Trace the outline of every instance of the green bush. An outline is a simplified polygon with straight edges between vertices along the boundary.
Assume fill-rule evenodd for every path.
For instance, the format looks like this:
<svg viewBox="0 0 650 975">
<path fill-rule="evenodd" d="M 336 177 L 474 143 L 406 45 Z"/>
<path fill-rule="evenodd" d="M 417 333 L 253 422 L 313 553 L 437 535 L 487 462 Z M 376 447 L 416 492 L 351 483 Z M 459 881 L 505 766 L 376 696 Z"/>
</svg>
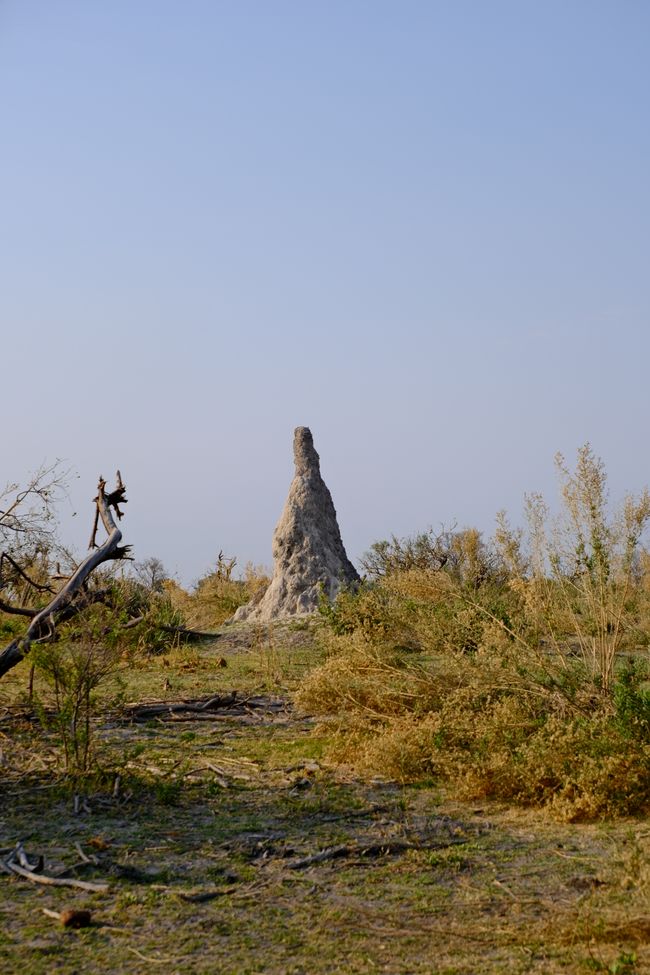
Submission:
<svg viewBox="0 0 650 975">
<path fill-rule="evenodd" d="M 650 742 L 650 690 L 643 685 L 648 681 L 649 675 L 647 663 L 636 660 L 629 660 L 618 673 L 614 689 L 614 701 L 618 726 L 627 737 L 636 738 L 643 741 Z"/>
<path fill-rule="evenodd" d="M 55 643 L 36 644 L 32 652 L 32 662 L 45 687 L 34 695 L 34 703 L 43 725 L 58 736 L 65 771 L 74 775 L 88 774 L 96 762 L 94 719 L 97 708 L 99 688 L 117 671 L 119 655 L 114 644 L 104 639 L 97 641 L 89 631 L 83 638 L 69 639 Z"/>
</svg>

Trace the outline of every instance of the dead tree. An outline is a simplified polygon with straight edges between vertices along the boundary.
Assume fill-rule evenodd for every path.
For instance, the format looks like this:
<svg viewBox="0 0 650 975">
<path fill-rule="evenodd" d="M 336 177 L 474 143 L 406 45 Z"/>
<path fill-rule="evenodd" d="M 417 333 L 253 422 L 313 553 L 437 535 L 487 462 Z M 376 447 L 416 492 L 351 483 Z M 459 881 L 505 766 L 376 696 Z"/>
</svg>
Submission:
<svg viewBox="0 0 650 975">
<path fill-rule="evenodd" d="M 122 534 L 113 517 L 113 512 L 118 521 L 123 517 L 120 505 L 126 503 L 124 483 L 118 470 L 116 488 L 107 494 L 105 480 L 100 476 L 97 495 L 95 499 L 95 514 L 88 555 L 45 607 L 34 612 L 29 625 L 24 635 L 13 640 L 0 654 L 0 678 L 21 661 L 29 652 L 32 644 L 52 638 L 57 621 L 68 617 L 75 604 L 83 601 L 87 581 L 94 570 L 104 562 L 129 558 L 130 545 L 121 546 Z M 96 538 L 101 520 L 108 536 L 102 545 L 97 545 Z"/>
</svg>

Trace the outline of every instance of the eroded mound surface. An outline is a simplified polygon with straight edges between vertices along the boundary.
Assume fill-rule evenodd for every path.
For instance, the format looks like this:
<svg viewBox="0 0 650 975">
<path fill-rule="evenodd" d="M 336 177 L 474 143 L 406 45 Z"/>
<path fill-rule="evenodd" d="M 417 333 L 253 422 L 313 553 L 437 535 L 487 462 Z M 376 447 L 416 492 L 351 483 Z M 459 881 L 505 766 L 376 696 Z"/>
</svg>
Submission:
<svg viewBox="0 0 650 975">
<path fill-rule="evenodd" d="M 266 621 L 316 612 L 322 592 L 332 601 L 342 585 L 348 585 L 358 581 L 359 576 L 345 552 L 331 495 L 320 473 L 319 456 L 314 447 L 312 435 L 308 427 L 297 427 L 294 436 L 295 473 L 283 511 L 273 537 L 274 574 L 271 583 L 258 600 L 238 609 L 234 617 L 235 621 Z"/>
</svg>

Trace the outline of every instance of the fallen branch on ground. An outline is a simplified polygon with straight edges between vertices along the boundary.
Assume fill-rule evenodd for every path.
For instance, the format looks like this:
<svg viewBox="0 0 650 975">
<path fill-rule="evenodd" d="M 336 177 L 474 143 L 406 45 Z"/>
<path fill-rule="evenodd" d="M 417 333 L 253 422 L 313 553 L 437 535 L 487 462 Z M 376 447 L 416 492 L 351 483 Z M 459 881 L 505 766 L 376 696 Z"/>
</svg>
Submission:
<svg viewBox="0 0 650 975">
<path fill-rule="evenodd" d="M 7 871 L 35 883 L 48 886 L 60 886 L 73 887 L 92 892 L 104 892 L 109 890 L 109 885 L 105 883 L 94 883 L 82 881 L 70 878 L 53 878 L 42 874 L 38 874 L 21 867 L 12 861 L 3 861 L 2 866 Z"/>
<path fill-rule="evenodd" d="M 35 862 L 31 862 L 22 842 L 18 841 L 10 851 L 10 855 L 5 860 L 0 862 L 5 872 L 18 875 L 33 882 L 46 885 L 63 886 L 72 886 L 87 890 L 101 890 L 108 889 L 108 885 L 98 885 L 72 879 L 62 879 L 62 874 L 69 871 L 65 868 L 58 877 L 51 877 L 41 873 L 44 866 L 44 857 L 40 854 Z M 83 853 L 82 855 L 86 863 L 92 862 Z"/>
<path fill-rule="evenodd" d="M 11 865 L 9 861 L 18 861 L 18 865 L 27 870 L 34 873 L 42 871 L 44 864 L 44 859 L 42 855 L 38 857 L 38 859 L 34 864 L 30 861 L 24 848 L 23 843 L 19 841 L 15 845 L 7 862 Z"/>
<path fill-rule="evenodd" d="M 124 709 L 125 716 L 132 721 L 145 721 L 157 718 L 163 720 L 217 720 L 224 717 L 213 712 L 227 711 L 229 715 L 240 716 L 248 714 L 252 711 L 279 712 L 287 710 L 287 704 L 283 700 L 260 697 L 252 697 L 237 699 L 237 690 L 225 695 L 213 695 L 201 698 L 176 701 L 157 701 L 127 704 Z"/>
<path fill-rule="evenodd" d="M 453 842 L 445 843 L 417 843 L 399 840 L 389 840 L 377 843 L 342 845 L 331 847 L 306 857 L 291 862 L 287 865 L 289 869 L 296 870 L 303 869 L 314 864 L 331 860 L 355 856 L 362 857 L 370 857 L 390 855 L 405 852 L 409 850 L 426 850 L 443 848 L 458 844 Z"/>
</svg>

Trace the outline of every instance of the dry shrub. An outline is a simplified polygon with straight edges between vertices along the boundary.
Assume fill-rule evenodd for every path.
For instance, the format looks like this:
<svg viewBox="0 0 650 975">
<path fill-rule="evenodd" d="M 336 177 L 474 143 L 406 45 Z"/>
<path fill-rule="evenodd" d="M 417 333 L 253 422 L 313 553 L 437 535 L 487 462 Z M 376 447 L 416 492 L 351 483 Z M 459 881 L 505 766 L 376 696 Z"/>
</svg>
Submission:
<svg viewBox="0 0 650 975">
<path fill-rule="evenodd" d="M 269 571 L 264 565 L 254 563 L 250 561 L 246 563 L 243 572 L 243 579 L 249 594 L 249 599 L 254 599 L 261 593 L 263 594 L 269 586 L 271 579 Z"/>
<path fill-rule="evenodd" d="M 340 729 L 334 740 L 332 751 L 333 756 L 339 760 L 351 763 L 361 773 L 369 775 L 384 775 L 403 784 L 416 782 L 425 778 L 437 777 L 445 774 L 439 759 L 437 744 L 441 730 L 441 721 L 439 713 L 433 712 L 419 717 L 412 714 L 398 716 L 389 722 L 350 721 L 348 726 Z"/>
<path fill-rule="evenodd" d="M 546 807 L 558 818 L 570 820 L 637 812 L 650 808 L 650 688 L 647 663 L 650 559 L 640 544 L 650 517 L 650 493 L 627 497 L 618 513 L 609 511 L 604 466 L 587 445 L 579 450 L 575 474 L 558 458 L 563 507 L 555 520 L 538 494 L 527 498 L 527 531 L 513 531 L 501 515 L 493 544 L 485 544 L 477 531 L 425 533 L 410 541 L 395 539 L 374 546 L 365 563 L 372 582 L 343 596 L 324 613 L 332 634 L 329 660 L 306 679 L 298 700 L 308 709 L 341 714 L 347 722 L 339 735 L 336 754 L 369 772 L 387 774 L 405 783 L 433 774 L 445 779 L 462 797 L 487 797 Z"/>
<path fill-rule="evenodd" d="M 389 644 L 377 644 L 369 642 L 363 633 L 356 633 L 346 637 L 336 637 L 325 642 L 329 657 L 323 665 L 308 674 L 304 680 L 297 696 L 298 705 L 306 709 L 323 713 L 344 712 L 371 715 L 379 718 L 419 710 L 431 710 L 439 701 L 440 690 L 434 676 L 423 670 Z"/>
<path fill-rule="evenodd" d="M 494 630 L 494 625 L 503 630 L 501 623 L 508 619 L 507 600 L 511 595 L 490 581 L 477 588 L 472 585 L 469 589 L 459 584 L 449 573 L 416 568 L 396 573 L 382 581 L 382 587 L 390 596 L 389 604 L 400 620 L 403 629 L 408 629 L 410 646 L 426 652 L 450 654 L 476 651 L 484 644 L 486 632 Z"/>
<path fill-rule="evenodd" d="M 591 680 L 608 691 L 615 681 L 617 661 L 623 651 L 633 649 L 643 595 L 640 577 L 642 569 L 642 540 L 650 522 L 650 494 L 646 488 L 638 497 L 627 495 L 618 510 L 612 511 L 609 502 L 604 464 L 587 443 L 578 452 L 575 471 L 569 470 L 563 457 L 558 454 L 556 460 L 563 506 L 554 519 L 541 495 L 533 494 L 526 497 L 527 531 L 512 532 L 503 513 L 499 516 L 495 544 L 508 574 L 511 589 L 518 594 L 517 619 L 514 628 L 524 638 L 544 637 L 548 652 L 548 666 L 558 671 L 566 666 L 567 659 L 578 654 Z"/>
<path fill-rule="evenodd" d="M 347 590 L 340 593 L 334 604 L 324 603 L 320 609 L 331 631 L 337 635 L 360 634 L 370 643 L 380 642 L 397 650 L 421 651 L 428 653 L 474 652 L 484 643 L 484 633 L 497 627 L 505 632 L 504 624 L 508 622 L 509 605 L 517 601 L 509 589 L 489 578 L 478 588 L 472 583 L 467 590 L 446 572 L 412 567 L 383 577 L 380 584 L 363 584 L 356 590 Z"/>
<path fill-rule="evenodd" d="M 491 798 L 547 808 L 555 818 L 572 821 L 643 811 L 650 807 L 650 740 L 637 723 L 623 723 L 608 698 L 586 683 L 578 661 L 563 686 L 543 684 L 544 675 L 534 673 L 535 662 L 497 628 L 486 632 L 486 644 L 475 654 L 452 654 L 421 661 L 413 654 L 369 642 L 363 632 L 330 640 L 328 661 L 307 676 L 298 695 L 298 704 L 311 711 L 341 715 L 342 723 L 333 748 L 333 756 L 368 774 L 382 774 L 406 783 L 433 776 L 443 779 L 460 799 Z"/>
<path fill-rule="evenodd" d="M 650 746 L 642 742 L 627 739 L 613 723 L 611 715 L 595 714 L 587 718 L 569 721 L 551 718 L 524 741 L 519 748 L 516 756 L 525 770 L 531 770 L 521 780 L 518 800 L 547 806 L 556 819 L 574 821 L 619 814 L 643 812 L 650 808 Z"/>
<path fill-rule="evenodd" d="M 215 568 L 198 581 L 191 592 L 187 592 L 175 582 L 165 581 L 165 588 L 170 597 L 175 608 L 181 611 L 189 628 L 208 631 L 219 626 L 232 617 L 236 610 L 268 586 L 270 579 L 263 568 L 248 563 L 244 569 L 243 578 L 233 578 L 232 573 L 235 564 L 234 560 L 225 560 L 220 557 Z"/>
</svg>

